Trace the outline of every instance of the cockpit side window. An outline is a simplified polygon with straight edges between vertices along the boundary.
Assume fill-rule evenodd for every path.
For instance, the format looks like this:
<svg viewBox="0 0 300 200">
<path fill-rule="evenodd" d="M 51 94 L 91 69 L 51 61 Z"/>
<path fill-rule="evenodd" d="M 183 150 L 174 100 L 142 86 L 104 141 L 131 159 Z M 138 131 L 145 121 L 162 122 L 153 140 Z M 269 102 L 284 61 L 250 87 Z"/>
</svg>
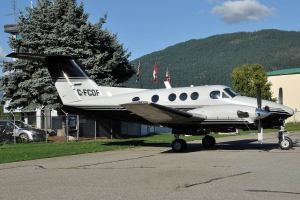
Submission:
<svg viewBox="0 0 300 200">
<path fill-rule="evenodd" d="M 234 97 L 238 95 L 236 92 L 235 92 L 230 88 L 225 88 L 224 90 L 226 94 L 227 94 L 231 97 L 233 98 Z"/>
<path fill-rule="evenodd" d="M 213 99 L 219 99 L 220 97 L 220 91 L 212 91 L 210 94 L 210 98 Z"/>
<path fill-rule="evenodd" d="M 226 94 L 224 93 L 226 92 L 222 92 L 222 98 L 228 98 L 230 97 Z"/>
</svg>

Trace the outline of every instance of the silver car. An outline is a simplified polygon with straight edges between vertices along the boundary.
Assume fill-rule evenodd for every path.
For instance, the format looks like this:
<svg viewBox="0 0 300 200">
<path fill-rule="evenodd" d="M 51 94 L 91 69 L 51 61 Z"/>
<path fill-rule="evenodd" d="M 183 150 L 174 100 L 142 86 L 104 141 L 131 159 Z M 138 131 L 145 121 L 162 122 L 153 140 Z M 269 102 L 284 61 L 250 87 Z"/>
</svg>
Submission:
<svg viewBox="0 0 300 200">
<path fill-rule="evenodd" d="M 15 121 L 15 125 L 14 126 L 14 121 L 6 120 L 1 120 L 0 123 L 1 134 L 11 134 L 13 137 L 13 133 L 15 133 L 15 135 L 21 142 L 25 142 L 40 141 L 45 139 L 46 137 L 46 133 L 44 130 L 32 128 L 31 126 L 26 124 L 21 121 Z"/>
</svg>

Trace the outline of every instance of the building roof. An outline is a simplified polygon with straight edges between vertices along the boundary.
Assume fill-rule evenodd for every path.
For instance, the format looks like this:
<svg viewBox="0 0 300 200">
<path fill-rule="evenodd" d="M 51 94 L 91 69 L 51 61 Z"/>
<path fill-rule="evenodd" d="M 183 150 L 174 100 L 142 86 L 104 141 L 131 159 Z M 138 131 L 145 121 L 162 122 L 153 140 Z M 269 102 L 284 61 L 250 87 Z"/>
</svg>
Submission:
<svg viewBox="0 0 300 200">
<path fill-rule="evenodd" d="M 300 74 L 300 68 L 287 68 L 289 69 L 274 70 L 276 71 L 267 72 L 267 76 L 278 76 L 283 75 L 296 74 Z"/>
</svg>

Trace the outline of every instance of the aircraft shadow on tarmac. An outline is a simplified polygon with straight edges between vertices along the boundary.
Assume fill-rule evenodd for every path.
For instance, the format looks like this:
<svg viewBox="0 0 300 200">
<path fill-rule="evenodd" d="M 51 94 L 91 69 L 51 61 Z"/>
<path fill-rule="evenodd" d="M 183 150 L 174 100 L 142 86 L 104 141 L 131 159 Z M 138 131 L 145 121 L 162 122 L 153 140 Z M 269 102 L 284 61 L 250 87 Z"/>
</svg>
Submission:
<svg viewBox="0 0 300 200">
<path fill-rule="evenodd" d="M 204 151 L 223 150 L 230 150 L 234 151 L 245 150 L 256 150 L 269 151 L 274 149 L 278 149 L 278 144 L 276 143 L 270 143 L 260 144 L 256 141 L 258 140 L 250 139 L 243 139 L 245 140 L 240 140 L 221 142 L 217 143 L 215 147 L 207 149 L 203 147 L 201 143 L 192 143 L 194 142 L 188 143 L 187 151 L 186 149 L 185 153 L 200 151 Z M 136 140 L 132 140 L 120 141 L 107 143 L 106 145 L 130 146 L 136 146 L 153 147 L 171 147 L 170 143 L 164 142 L 146 142 L 143 140 Z M 174 153 L 171 149 L 163 152 L 161 153 Z"/>
<path fill-rule="evenodd" d="M 269 151 L 274 149 L 278 149 L 278 144 L 276 143 L 269 143 L 261 144 L 256 141 L 258 140 L 250 139 L 243 139 L 245 140 L 240 140 L 221 142 L 217 142 L 215 147 L 211 148 L 208 149 L 203 147 L 202 144 L 196 143 L 189 143 L 186 152 L 206 151 L 223 150 L 239 151 L 242 150 L 256 150 Z"/>
</svg>

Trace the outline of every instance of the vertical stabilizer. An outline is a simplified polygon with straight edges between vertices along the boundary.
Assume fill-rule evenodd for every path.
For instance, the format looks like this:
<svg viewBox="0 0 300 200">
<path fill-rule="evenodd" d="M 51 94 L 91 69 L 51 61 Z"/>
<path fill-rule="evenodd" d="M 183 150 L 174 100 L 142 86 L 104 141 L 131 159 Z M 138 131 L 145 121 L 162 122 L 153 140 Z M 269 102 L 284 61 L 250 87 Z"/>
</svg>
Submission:
<svg viewBox="0 0 300 200">
<path fill-rule="evenodd" d="M 142 91 L 144 90 L 142 89 L 111 87 L 99 86 L 91 79 L 85 74 L 81 68 L 71 56 L 53 55 L 47 55 L 49 56 L 35 54 L 25 53 L 12 53 L 6 56 L 8 57 L 31 60 L 43 62 L 47 67 L 51 77 L 53 79 L 55 86 L 64 105 L 71 103 L 88 100 L 96 99 L 101 97 L 119 95 L 121 94 Z"/>
<path fill-rule="evenodd" d="M 98 85 L 85 74 L 80 67 L 75 61 L 75 60 L 70 57 L 66 56 L 47 56 L 45 61 L 48 68 L 50 74 L 53 80 L 63 104 L 68 104 L 68 103 L 91 99 L 103 96 L 103 95 L 99 89 Z"/>
</svg>

